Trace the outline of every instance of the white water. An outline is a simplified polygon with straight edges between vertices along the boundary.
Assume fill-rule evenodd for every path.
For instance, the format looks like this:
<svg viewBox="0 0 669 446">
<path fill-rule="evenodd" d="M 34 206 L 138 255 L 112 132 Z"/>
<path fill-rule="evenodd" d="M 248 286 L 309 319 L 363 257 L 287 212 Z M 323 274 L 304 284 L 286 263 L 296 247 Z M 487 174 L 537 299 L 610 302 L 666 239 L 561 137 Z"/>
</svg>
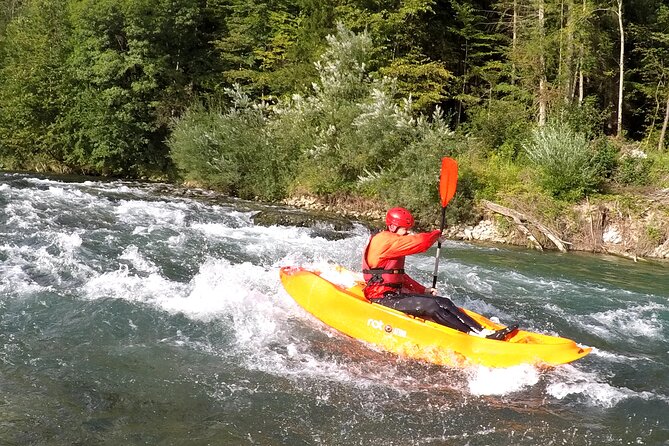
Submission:
<svg viewBox="0 0 669 446">
<path fill-rule="evenodd" d="M 348 238 L 334 242 L 313 235 L 310 229 L 290 227 L 263 227 L 252 224 L 253 211 L 234 204 L 209 204 L 186 198 L 157 197 L 150 188 L 90 181 L 79 183 L 27 178 L 35 187 L 14 187 L 11 182 L 0 185 L 0 194 L 4 198 L 0 274 L 0 291 L 5 301 L 27 299 L 41 292 L 84 302 L 120 300 L 161 313 L 183 316 L 194 323 L 219 324 L 233 335 L 233 343 L 224 347 L 178 334 L 165 342 L 238 362 L 249 372 L 258 372 L 304 386 L 326 383 L 347 388 L 405 395 L 419 388 L 430 394 L 456 392 L 466 400 L 483 401 L 489 397 L 512 399 L 539 392 L 539 398 L 576 407 L 610 409 L 633 400 L 667 403 L 669 385 L 648 387 L 615 379 L 618 367 L 643 367 L 657 363 L 649 344 L 661 345 L 667 354 L 669 304 L 666 299 L 647 293 L 613 287 L 606 283 L 550 275 L 550 269 L 533 275 L 527 268 L 520 271 L 508 266 L 468 260 L 466 255 L 485 256 L 514 255 L 492 248 L 447 242 L 440 264 L 440 289 L 458 304 L 488 315 L 496 315 L 503 322 L 520 321 L 524 328 L 544 333 L 586 337 L 596 347 L 590 356 L 576 363 L 544 371 L 527 365 L 498 370 L 479 367 L 461 370 L 422 365 L 391 357 L 369 346 L 335 332 L 304 312 L 280 287 L 278 267 L 291 265 L 320 269 L 333 281 L 351 281 L 333 268 L 336 263 L 356 270 L 369 232 L 358 225 Z M 409 274 L 428 283 L 435 262 L 431 256 L 417 256 L 409 261 Z M 253 385 L 226 383 L 206 392 L 223 400 L 241 389 L 252 392 Z M 128 317 L 128 331 L 136 331 L 138 326 Z M 318 393 L 326 402 L 330 390 Z M 618 342 L 627 347 L 610 350 Z"/>
</svg>

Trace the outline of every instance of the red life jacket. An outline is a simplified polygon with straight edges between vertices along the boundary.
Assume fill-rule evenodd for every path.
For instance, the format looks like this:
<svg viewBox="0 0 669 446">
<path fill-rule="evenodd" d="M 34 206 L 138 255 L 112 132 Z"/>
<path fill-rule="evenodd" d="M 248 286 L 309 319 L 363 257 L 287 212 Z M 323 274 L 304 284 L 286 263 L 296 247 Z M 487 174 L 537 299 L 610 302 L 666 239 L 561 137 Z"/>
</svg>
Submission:
<svg viewBox="0 0 669 446">
<path fill-rule="evenodd" d="M 367 245 L 364 252 L 362 264 L 362 268 L 363 278 L 368 286 L 380 287 L 387 288 L 387 290 L 382 291 L 381 294 L 386 291 L 400 291 L 404 283 L 405 271 L 404 273 L 405 260 L 404 256 L 394 259 L 389 259 L 382 262 L 375 268 L 370 268 L 367 259 L 369 248 L 371 241 L 374 236 L 372 236 Z"/>
</svg>

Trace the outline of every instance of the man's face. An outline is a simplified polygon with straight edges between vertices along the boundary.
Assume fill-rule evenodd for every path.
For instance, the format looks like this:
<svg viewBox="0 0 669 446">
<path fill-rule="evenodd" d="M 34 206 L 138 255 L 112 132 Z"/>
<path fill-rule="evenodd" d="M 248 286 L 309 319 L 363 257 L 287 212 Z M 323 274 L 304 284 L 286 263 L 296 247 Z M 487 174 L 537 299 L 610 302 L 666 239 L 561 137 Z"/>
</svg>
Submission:
<svg viewBox="0 0 669 446">
<path fill-rule="evenodd" d="M 403 235 L 402 236 L 409 234 L 409 229 L 405 227 L 398 227 L 397 231 L 395 232 L 399 235 Z"/>
</svg>

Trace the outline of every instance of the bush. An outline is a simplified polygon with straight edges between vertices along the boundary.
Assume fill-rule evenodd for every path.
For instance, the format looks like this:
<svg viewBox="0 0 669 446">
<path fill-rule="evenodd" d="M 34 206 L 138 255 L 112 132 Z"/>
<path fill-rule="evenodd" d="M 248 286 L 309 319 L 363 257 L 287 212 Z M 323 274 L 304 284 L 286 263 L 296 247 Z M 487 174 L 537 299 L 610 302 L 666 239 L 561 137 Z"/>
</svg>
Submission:
<svg viewBox="0 0 669 446">
<path fill-rule="evenodd" d="M 281 104 L 277 119 L 282 120 L 290 117 L 301 130 L 299 138 L 304 151 L 299 175 L 296 181 L 303 187 L 317 193 L 326 194 L 342 190 L 353 190 L 358 179 L 370 172 L 378 172 L 404 148 L 411 139 L 411 116 L 405 107 L 400 107 L 392 100 L 395 90 L 394 80 L 373 80 L 368 76 L 367 69 L 372 52 L 372 40 L 366 33 L 355 34 L 340 25 L 336 36 L 327 36 L 329 47 L 316 64 L 319 80 L 314 85 L 312 93 L 308 97 L 294 96 L 291 104 Z"/>
<path fill-rule="evenodd" d="M 441 112 L 438 108 L 431 118 L 420 117 L 412 123 L 412 137 L 405 148 L 400 148 L 392 163 L 388 162 L 383 170 L 375 174 L 369 173 L 358 180 L 358 190 L 380 197 L 390 206 L 403 206 L 411 209 L 419 220 L 425 222 L 436 222 L 440 221 L 441 209 L 438 188 L 441 158 L 445 156 L 458 157 L 461 145 L 454 134 L 448 127 Z M 471 220 L 475 191 L 470 185 L 467 174 L 460 171 L 457 193 L 447 207 L 447 218 L 449 222 Z"/>
<path fill-rule="evenodd" d="M 493 153 L 503 158 L 514 159 L 521 152 L 523 142 L 529 137 L 527 124 L 531 119 L 529 113 L 523 102 L 507 100 L 493 100 L 489 104 L 473 107 L 469 115 L 470 120 L 465 129 L 473 136 L 482 140 L 488 152 Z"/>
<path fill-rule="evenodd" d="M 557 198 L 574 201 L 592 192 L 598 191 L 603 184 L 602 170 L 584 134 L 575 132 L 563 123 L 553 123 L 534 131 L 531 141 L 523 145 L 529 160 L 537 169 L 539 173 L 539 184 L 547 192 Z"/>
<path fill-rule="evenodd" d="M 477 192 L 477 197 L 494 201 L 500 199 L 505 196 L 513 196 L 522 194 L 530 191 L 539 193 L 540 187 L 531 180 L 532 172 L 527 166 L 517 162 L 513 162 L 503 158 L 493 156 L 479 161 L 475 159 L 469 162 L 481 184 L 480 188 Z"/>
<path fill-rule="evenodd" d="M 284 198 L 289 180 L 294 174 L 296 156 L 294 152 L 284 147 L 277 148 L 273 143 L 271 132 L 261 106 L 255 106 L 237 85 L 235 88 L 226 90 L 232 101 L 232 106 L 226 111 L 210 111 L 201 106 L 192 107 L 176 124 L 168 144 L 171 149 L 171 156 L 175 164 L 186 180 L 193 181 L 207 187 L 212 187 L 243 198 L 256 198 L 268 200 Z"/>
<path fill-rule="evenodd" d="M 608 116 L 607 112 L 602 110 L 596 103 L 596 98 L 590 96 L 585 99 L 582 104 L 572 103 L 563 106 L 552 113 L 551 119 L 559 121 L 563 123 L 576 133 L 583 133 L 588 140 L 592 140 L 599 136 Z"/>
<path fill-rule="evenodd" d="M 651 178 L 651 173 L 653 166 L 653 160 L 645 156 L 634 156 L 630 154 L 626 154 L 620 158 L 619 164 L 614 177 L 615 181 L 622 185 L 632 185 L 641 186 L 650 184 Z"/>
<path fill-rule="evenodd" d="M 608 138 L 602 137 L 593 141 L 590 146 L 594 152 L 592 162 L 598 169 L 600 177 L 604 179 L 611 179 L 618 167 L 619 161 L 619 150 Z"/>
<path fill-rule="evenodd" d="M 669 188 L 669 152 L 651 152 L 650 156 L 653 161 L 653 167 L 650 176 L 654 179 L 654 184 L 661 188 Z"/>
<path fill-rule="evenodd" d="M 187 181 L 192 181 L 210 187 L 228 192 L 233 192 L 241 177 L 239 162 L 236 152 L 236 127 L 233 116 L 224 112 L 209 111 L 201 106 L 194 106 L 176 122 L 168 143 L 171 149 L 171 157 L 178 169 Z"/>
</svg>

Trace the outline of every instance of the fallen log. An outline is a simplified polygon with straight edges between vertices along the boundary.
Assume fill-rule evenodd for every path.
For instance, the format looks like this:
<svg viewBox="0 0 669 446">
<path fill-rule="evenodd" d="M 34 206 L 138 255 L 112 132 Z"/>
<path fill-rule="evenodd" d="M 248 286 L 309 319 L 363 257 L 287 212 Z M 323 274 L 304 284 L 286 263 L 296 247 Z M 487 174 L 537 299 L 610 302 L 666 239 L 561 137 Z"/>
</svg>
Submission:
<svg viewBox="0 0 669 446">
<path fill-rule="evenodd" d="M 543 250 L 543 247 L 534 236 L 528 228 L 527 225 L 529 223 L 542 233 L 562 252 L 567 252 L 567 246 L 568 242 L 563 241 L 555 234 L 545 226 L 536 220 L 515 210 L 486 200 L 482 200 L 482 204 L 488 209 L 494 212 L 505 216 L 511 218 L 518 227 L 520 231 L 524 233 L 537 249 Z"/>
</svg>

